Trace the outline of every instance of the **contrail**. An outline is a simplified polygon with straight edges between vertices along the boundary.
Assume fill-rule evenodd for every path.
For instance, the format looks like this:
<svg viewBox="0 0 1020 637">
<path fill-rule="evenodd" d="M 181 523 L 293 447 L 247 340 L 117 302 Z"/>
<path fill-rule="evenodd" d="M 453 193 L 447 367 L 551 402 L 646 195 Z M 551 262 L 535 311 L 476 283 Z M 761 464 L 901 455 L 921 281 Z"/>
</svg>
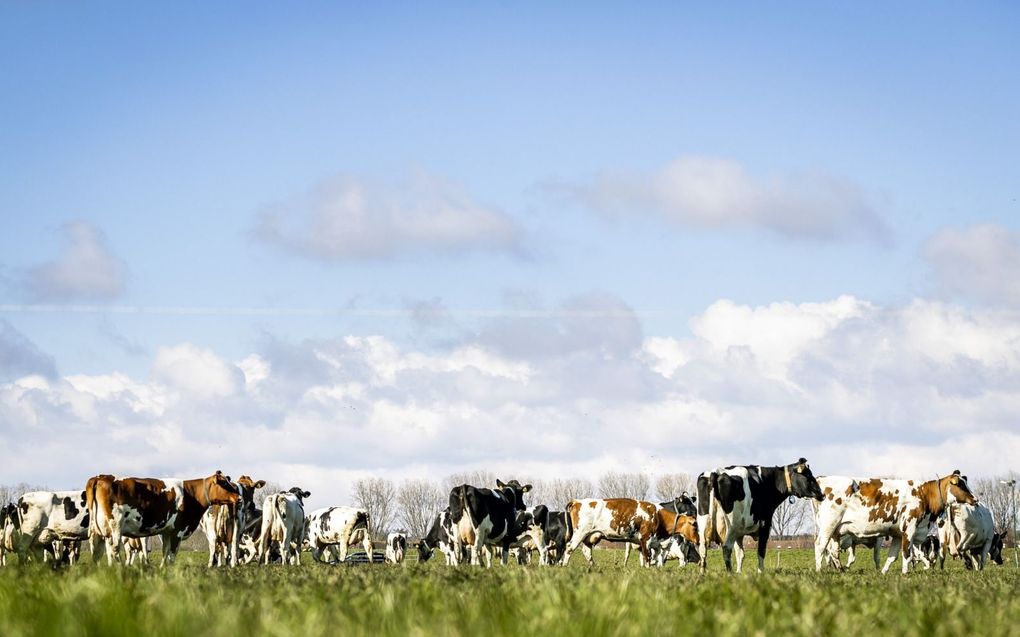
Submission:
<svg viewBox="0 0 1020 637">
<path fill-rule="evenodd" d="M 584 310 L 554 309 L 549 310 L 533 309 L 518 310 L 506 309 L 364 308 L 263 307 L 245 306 L 226 307 L 218 306 L 143 306 L 121 305 L 0 304 L 0 313 L 45 314 L 99 314 L 189 316 L 275 316 L 320 317 L 414 318 L 427 317 L 502 318 L 617 318 L 640 317 L 649 318 L 686 316 L 690 313 L 677 310 L 641 310 L 619 309 Z"/>
</svg>

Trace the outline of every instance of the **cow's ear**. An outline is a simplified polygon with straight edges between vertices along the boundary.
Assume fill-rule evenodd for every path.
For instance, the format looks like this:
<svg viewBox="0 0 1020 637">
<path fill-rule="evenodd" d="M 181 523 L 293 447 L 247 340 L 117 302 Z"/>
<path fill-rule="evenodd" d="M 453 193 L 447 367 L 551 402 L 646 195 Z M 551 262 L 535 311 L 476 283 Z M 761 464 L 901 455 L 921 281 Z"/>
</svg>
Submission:
<svg viewBox="0 0 1020 637">
<path fill-rule="evenodd" d="M 254 488 L 258 489 L 264 487 L 267 483 L 263 480 L 259 480 L 254 484 Z"/>
<path fill-rule="evenodd" d="M 222 476 L 222 471 L 220 470 L 218 470 L 215 472 L 215 476 L 220 477 Z"/>
<path fill-rule="evenodd" d="M 507 485 L 504 483 L 499 479 L 496 480 L 497 487 L 501 489 L 506 487 Z"/>
<path fill-rule="evenodd" d="M 311 493 L 309 491 L 304 491 L 302 494 L 303 499 L 304 498 L 306 498 L 310 497 Z"/>
<path fill-rule="evenodd" d="M 953 474 L 958 476 L 961 475 L 961 471 L 958 469 L 954 469 Z"/>
<path fill-rule="evenodd" d="M 802 457 L 798 459 L 798 464 L 803 465 L 807 465 L 808 461 L 804 458 Z"/>
<path fill-rule="evenodd" d="M 532 484 L 526 484 L 521 489 L 523 493 L 529 492 L 532 488 Z"/>
<path fill-rule="evenodd" d="M 802 474 L 804 470 L 804 468 L 803 466 L 799 466 L 795 469 L 798 474 Z"/>
</svg>

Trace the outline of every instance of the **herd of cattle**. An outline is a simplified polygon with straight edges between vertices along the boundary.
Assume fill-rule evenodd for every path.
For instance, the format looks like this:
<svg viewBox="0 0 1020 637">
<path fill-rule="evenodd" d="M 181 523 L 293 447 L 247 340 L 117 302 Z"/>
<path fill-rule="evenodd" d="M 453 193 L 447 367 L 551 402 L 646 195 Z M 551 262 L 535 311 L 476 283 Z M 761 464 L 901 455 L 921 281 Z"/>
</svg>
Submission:
<svg viewBox="0 0 1020 637">
<path fill-rule="evenodd" d="M 627 498 L 571 499 L 560 512 L 541 505 L 529 508 L 523 502 L 532 485 L 497 480 L 496 489 L 462 485 L 452 488 L 448 507 L 437 515 L 428 533 L 416 543 L 420 561 L 427 561 L 438 549 L 450 565 L 491 563 L 494 552 L 505 564 L 511 556 L 525 563 L 536 551 L 540 565 L 566 564 L 578 547 L 592 564 L 592 548 L 603 539 L 637 546 L 642 565 L 663 565 L 667 559 L 698 563 L 704 572 L 710 544 L 721 543 L 724 566 L 731 571 L 734 552 L 737 572 L 742 569 L 744 537 L 757 538 L 758 570 L 763 570 L 774 512 L 789 497 L 813 499 L 817 534 L 815 544 L 816 568 L 841 567 L 840 550 L 849 549 L 848 568 L 858 545 L 873 548 L 876 567 L 885 573 L 901 554 L 904 574 L 916 558 L 927 569 L 936 558 L 943 564 L 946 556 L 960 557 L 969 568 L 982 569 L 989 556 L 1001 565 L 1002 535 L 996 532 L 989 509 L 977 501 L 959 471 L 931 480 L 858 479 L 832 476 L 815 478 L 805 458 L 784 466 L 730 466 L 698 475 L 696 495 L 683 494 L 660 504 Z M 305 513 L 304 501 L 312 494 L 298 487 L 266 496 L 260 510 L 254 500 L 255 491 L 266 484 L 244 475 L 234 481 L 219 471 L 209 477 L 194 479 L 119 478 L 102 474 L 89 479 L 83 490 L 27 493 L 0 510 L 0 564 L 6 564 L 8 551 L 26 558 L 75 563 L 82 542 L 88 543 L 97 562 L 105 550 L 109 563 L 148 561 L 149 537 L 161 537 L 164 563 L 172 563 L 183 540 L 201 528 L 209 545 L 209 566 L 276 561 L 299 565 L 302 550 L 308 549 L 315 561 L 344 562 L 351 547 L 361 543 L 369 561 L 373 560 L 369 515 L 364 509 L 334 506 Z M 386 544 L 384 561 L 401 563 L 408 545 L 404 533 L 390 533 Z M 881 567 L 879 550 L 882 538 L 892 538 L 886 563 Z"/>
</svg>

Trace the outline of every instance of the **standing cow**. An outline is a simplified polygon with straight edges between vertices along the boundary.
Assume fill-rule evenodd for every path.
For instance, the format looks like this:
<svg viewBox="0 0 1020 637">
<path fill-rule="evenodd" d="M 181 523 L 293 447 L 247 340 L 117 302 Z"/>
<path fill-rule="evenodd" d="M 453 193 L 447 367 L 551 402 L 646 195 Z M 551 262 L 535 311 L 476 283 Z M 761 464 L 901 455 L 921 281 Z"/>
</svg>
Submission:
<svg viewBox="0 0 1020 637">
<path fill-rule="evenodd" d="M 347 559 L 349 547 L 360 542 L 364 548 L 370 564 L 373 559 L 373 548 L 369 529 L 370 519 L 367 511 L 359 508 L 335 506 L 316 510 L 307 516 L 305 537 L 311 549 L 313 560 L 321 562 L 323 553 L 328 551 L 333 558 L 342 563 Z M 333 551 L 339 552 L 338 557 Z"/>
<path fill-rule="evenodd" d="M 388 535 L 386 542 L 385 557 L 386 562 L 395 564 L 399 564 L 403 562 L 405 556 L 407 540 L 405 534 L 401 532 L 393 532 Z"/>
<path fill-rule="evenodd" d="M 261 514 L 256 508 L 254 502 L 254 492 L 265 485 L 265 480 L 253 481 L 248 475 L 242 475 L 235 483 L 241 496 L 237 506 L 213 505 L 202 516 L 201 527 L 206 536 L 209 549 L 208 567 L 212 567 L 217 564 L 224 566 L 228 564 L 235 566 L 239 563 L 237 553 L 240 549 L 240 537 L 235 541 L 235 529 L 239 529 L 242 534 L 252 519 Z"/>
<path fill-rule="evenodd" d="M 86 505 L 90 519 L 88 526 L 94 559 L 99 560 L 100 546 L 105 542 L 109 564 L 118 559 L 123 538 L 143 538 L 155 535 L 161 535 L 163 550 L 163 565 L 174 562 L 181 542 L 197 529 L 206 510 L 213 504 L 236 505 L 240 495 L 235 485 L 220 471 L 207 477 L 187 480 L 178 478 L 129 478 L 119 479 L 111 475 L 100 475 L 89 479 L 86 486 Z"/>
<path fill-rule="evenodd" d="M 958 470 L 948 476 L 928 481 L 914 480 L 874 479 L 852 483 L 843 491 L 826 493 L 817 513 L 817 535 L 815 544 L 816 570 L 820 570 L 824 561 L 845 534 L 860 538 L 892 537 L 888 557 L 881 572 L 885 574 L 899 556 L 903 553 L 902 572 L 907 573 L 913 558 L 918 557 L 927 569 L 929 565 L 920 545 L 928 535 L 931 520 L 942 514 L 946 507 L 958 502 L 974 505 L 976 501 L 965 480 Z"/>
<path fill-rule="evenodd" d="M 90 519 L 84 490 L 71 491 L 40 491 L 25 493 L 18 499 L 13 540 L 13 547 L 22 563 L 30 550 L 37 550 L 42 547 L 38 557 L 44 559 L 46 554 L 52 554 L 55 561 L 60 562 L 64 553 L 64 542 L 79 542 L 88 538 Z M 77 557 L 77 551 L 70 547 L 66 561 L 73 564 Z"/>
<path fill-rule="evenodd" d="M 465 484 L 453 488 L 450 493 L 449 503 L 453 534 L 455 564 L 459 563 L 462 547 L 468 546 L 471 565 L 481 565 L 481 555 L 485 556 L 487 566 L 491 567 L 491 555 L 484 549 L 489 545 L 502 547 L 501 559 L 506 565 L 509 555 L 509 548 L 519 537 L 527 532 L 529 524 L 519 525 L 517 513 L 527 510 L 522 498 L 531 488 L 531 484 L 521 485 L 516 479 L 505 483 L 497 479 L 497 489 L 479 488 Z"/>
<path fill-rule="evenodd" d="M 821 500 L 822 492 L 805 458 L 800 458 L 797 462 L 783 466 L 732 466 L 700 474 L 697 481 L 698 493 L 697 501 L 698 509 L 699 549 L 702 573 L 707 569 L 707 550 L 710 543 L 717 542 L 722 544 L 723 559 L 727 570 L 732 570 L 732 552 L 736 551 L 736 571 L 740 573 L 743 557 L 742 537 L 753 534 L 757 536 L 758 570 L 762 573 L 774 513 L 780 504 L 791 496 Z"/>
<path fill-rule="evenodd" d="M 303 500 L 312 494 L 298 487 L 293 487 L 290 491 L 268 495 L 264 501 L 262 523 L 258 546 L 258 555 L 261 562 L 268 564 L 274 547 L 278 547 L 284 565 L 299 565 L 305 525 L 305 518 Z"/>
<path fill-rule="evenodd" d="M 983 570 L 988 558 L 1001 565 L 1003 561 L 1002 554 L 1002 536 L 995 532 L 993 516 L 989 508 L 979 502 L 974 504 L 957 504 L 949 506 L 945 516 L 938 521 L 938 540 L 941 544 L 940 559 L 940 567 L 944 568 L 945 554 L 962 558 L 967 569 Z"/>
</svg>

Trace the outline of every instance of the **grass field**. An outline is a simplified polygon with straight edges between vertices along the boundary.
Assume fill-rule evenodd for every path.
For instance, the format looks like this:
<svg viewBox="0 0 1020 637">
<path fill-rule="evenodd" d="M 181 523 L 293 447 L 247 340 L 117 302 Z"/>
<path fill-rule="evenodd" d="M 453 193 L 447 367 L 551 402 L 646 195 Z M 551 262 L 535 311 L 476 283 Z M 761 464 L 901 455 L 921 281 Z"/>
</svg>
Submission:
<svg viewBox="0 0 1020 637">
<path fill-rule="evenodd" d="M 723 573 L 719 551 L 711 552 L 709 574 L 699 577 L 696 567 L 649 569 L 621 565 L 622 551 L 596 551 L 597 565 L 590 571 L 579 554 L 569 568 L 497 566 L 490 570 L 446 567 L 440 560 L 399 565 L 314 566 L 306 553 L 302 567 L 256 566 L 210 571 L 204 567 L 204 553 L 183 553 L 174 568 L 110 568 L 89 563 L 55 572 L 39 564 L 0 568 L 0 635 L 184 635 L 511 635 L 515 637 L 546 635 L 808 635 L 835 634 L 1016 635 L 1020 629 L 1020 604 L 1014 598 L 1020 579 L 1016 566 L 991 566 L 981 573 L 964 571 L 957 561 L 941 571 L 877 574 L 868 560 L 860 560 L 850 572 L 815 574 L 810 550 L 783 550 L 779 569 L 770 553 L 764 577 L 748 571 L 738 577 Z"/>
</svg>

